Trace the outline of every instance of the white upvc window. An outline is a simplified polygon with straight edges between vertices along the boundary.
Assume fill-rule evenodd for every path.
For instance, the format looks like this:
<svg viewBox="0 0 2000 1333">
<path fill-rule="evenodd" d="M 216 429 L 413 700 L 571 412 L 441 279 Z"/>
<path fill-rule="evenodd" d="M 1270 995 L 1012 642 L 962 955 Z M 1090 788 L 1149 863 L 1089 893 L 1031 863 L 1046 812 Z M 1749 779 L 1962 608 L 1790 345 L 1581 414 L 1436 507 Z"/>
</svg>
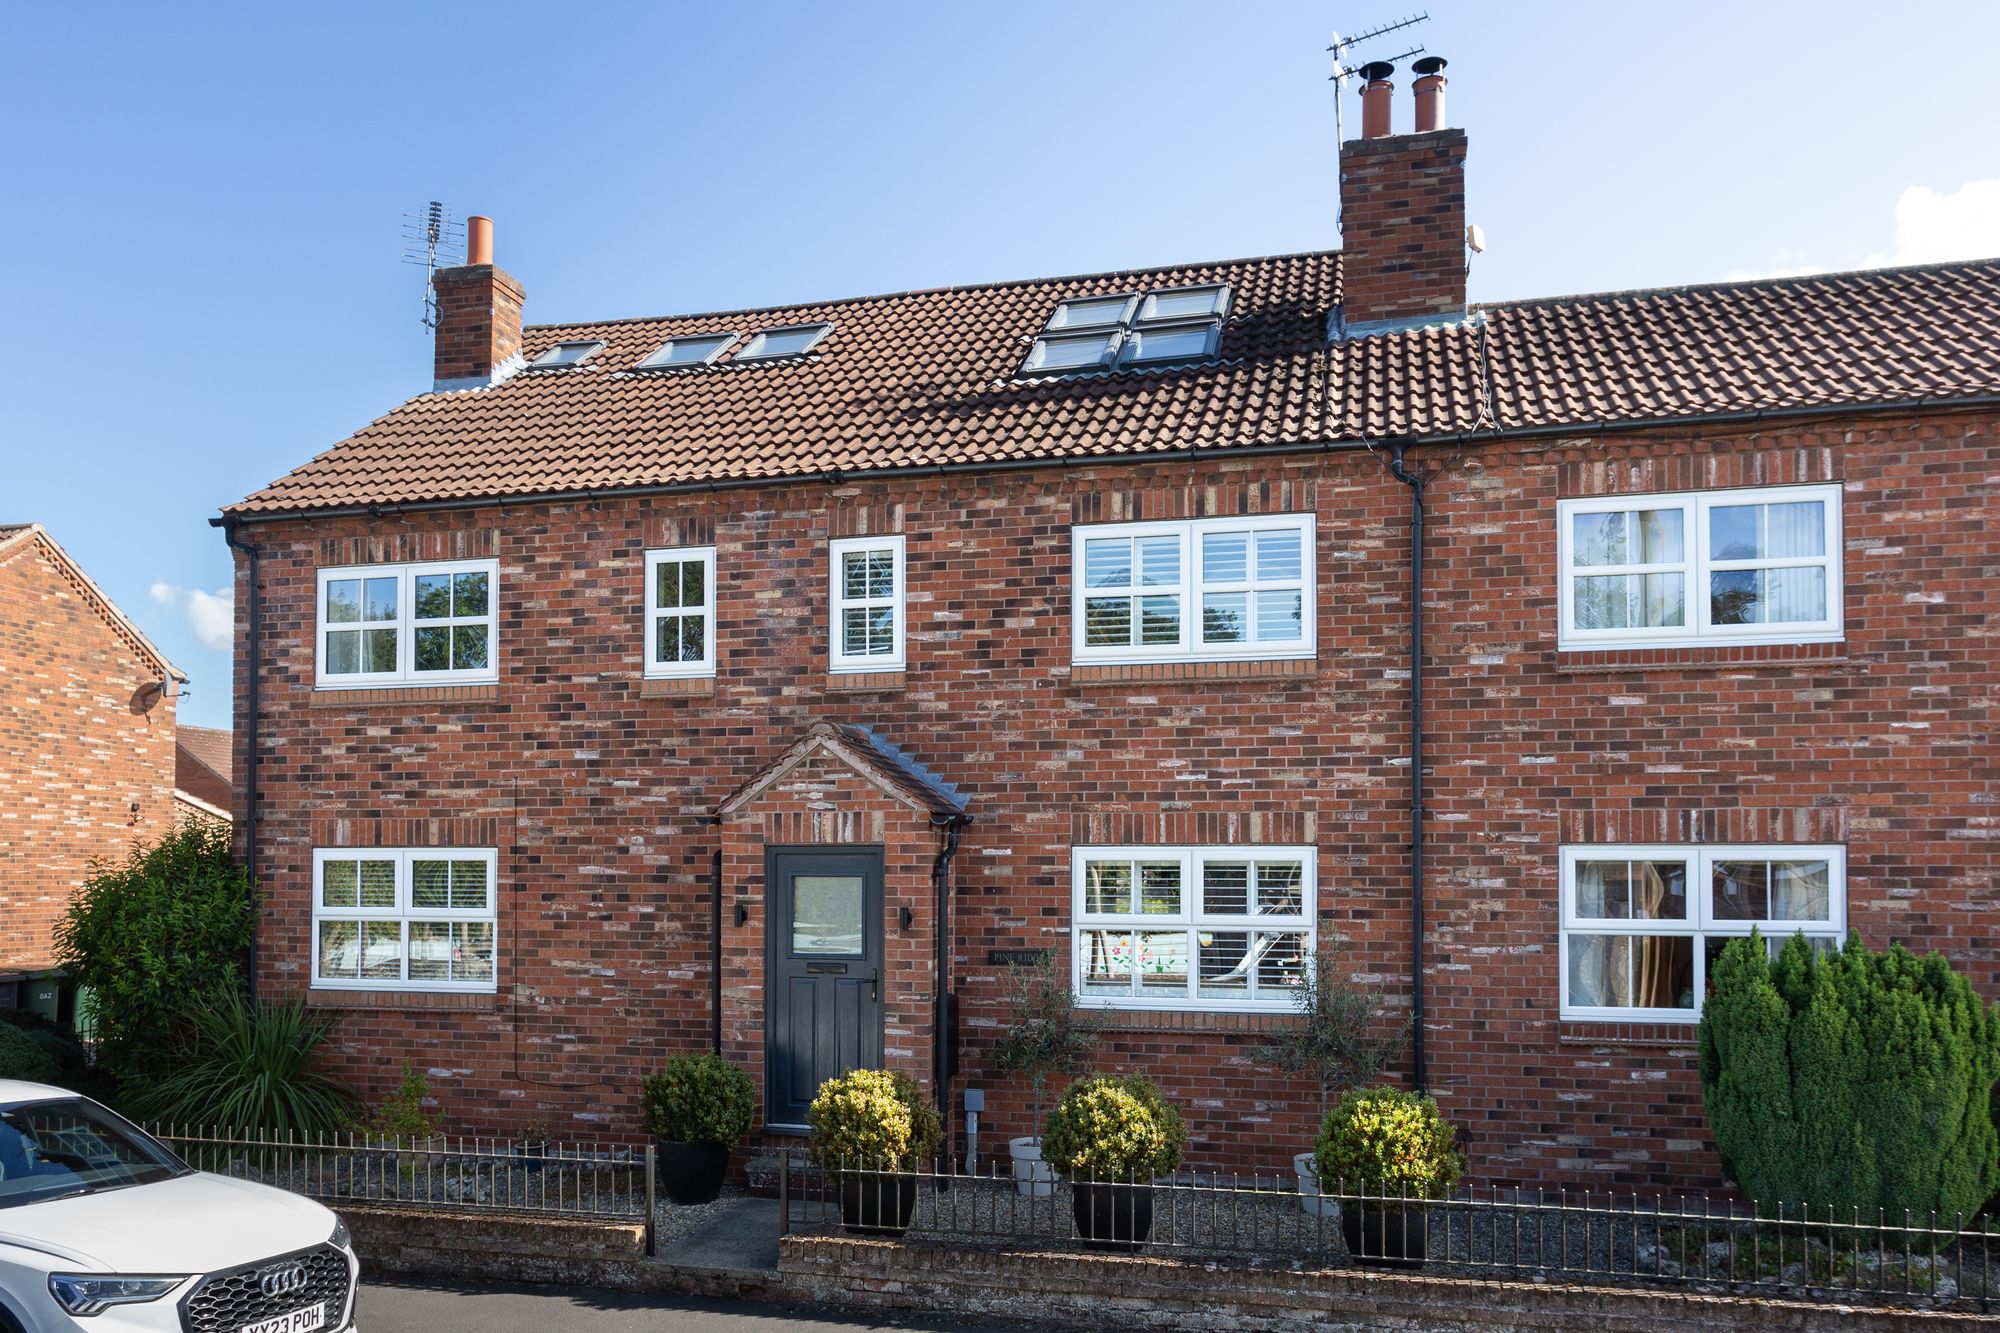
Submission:
<svg viewBox="0 0 2000 1333">
<path fill-rule="evenodd" d="M 713 676 L 716 670 L 715 587 L 715 548 L 711 546 L 650 550 L 645 553 L 646 603 L 646 644 L 645 675 L 656 678 Z"/>
<path fill-rule="evenodd" d="M 1597 497 L 1559 501 L 1559 647 L 1575 649 L 1826 642 L 1842 637 L 1842 529 L 1839 485 L 1813 485 L 1674 494 Z"/>
<path fill-rule="evenodd" d="M 1315 851 L 1309 847 L 1189 847 L 1125 846 L 1073 848 L 1072 977 L 1078 1005 L 1095 1008 L 1191 1011 L 1284 1011 L 1293 1008 L 1317 934 Z"/>
<path fill-rule="evenodd" d="M 496 989 L 497 851 L 491 848 L 321 848 L 313 852 L 312 986 L 325 989 L 491 992 Z"/>
<path fill-rule="evenodd" d="M 1312 657 L 1315 643 L 1314 517 L 1306 514 L 1082 526 L 1073 528 L 1072 600 L 1074 662 L 1142 663 Z"/>
<path fill-rule="evenodd" d="M 840 538 L 830 542 L 830 669 L 836 672 L 899 670 L 905 667 L 905 541 L 901 535 Z"/>
<path fill-rule="evenodd" d="M 1709 967 L 1730 939 L 1761 931 L 1774 955 L 1794 933 L 1804 932 L 1817 948 L 1837 950 L 1845 936 L 1845 852 L 1840 846 L 1577 845 L 1561 849 L 1562 907 L 1560 958 L 1562 1018 L 1692 1022 L 1698 1019 Z"/>
<path fill-rule="evenodd" d="M 482 560 L 323 568 L 318 573 L 316 684 L 322 690 L 400 684 L 488 683 L 497 680 L 498 561 Z"/>
</svg>

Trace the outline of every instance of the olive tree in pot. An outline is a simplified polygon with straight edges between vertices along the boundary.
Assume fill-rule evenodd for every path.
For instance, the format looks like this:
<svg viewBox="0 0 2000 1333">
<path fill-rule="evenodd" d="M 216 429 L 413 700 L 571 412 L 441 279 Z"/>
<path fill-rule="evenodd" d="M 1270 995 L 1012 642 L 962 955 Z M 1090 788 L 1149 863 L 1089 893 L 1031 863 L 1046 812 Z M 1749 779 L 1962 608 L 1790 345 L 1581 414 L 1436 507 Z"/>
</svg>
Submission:
<svg viewBox="0 0 2000 1333">
<path fill-rule="evenodd" d="M 1341 1210 L 1342 1231 L 1352 1257 L 1363 1263 L 1414 1268 L 1425 1263 L 1430 1202 L 1446 1197 L 1465 1170 L 1465 1159 L 1455 1145 L 1455 1132 L 1430 1097 L 1387 1087 L 1349 1092 L 1326 1116 L 1317 1146 L 1316 1169 L 1321 1186 L 1345 1197 L 1347 1206 Z"/>
<path fill-rule="evenodd" d="M 859 1069 L 823 1082 L 808 1110 L 812 1164 L 835 1175 L 844 1229 L 864 1233 L 901 1233 L 907 1229 L 915 1212 L 917 1178 L 907 1171 L 934 1155 L 942 1136 L 940 1115 L 912 1078 L 899 1072 Z"/>
<path fill-rule="evenodd" d="M 1071 1077 L 1087 1071 L 1101 1021 L 1091 1012 L 1078 1010 L 1066 979 L 1058 970 L 1051 953 L 1031 965 L 1015 965 L 1010 968 L 1011 1010 L 1006 1029 L 992 1056 L 995 1069 L 1008 1075 L 1026 1075 L 1030 1086 L 1033 1133 L 1009 1140 L 1013 1174 L 1020 1195 L 1047 1196 L 1053 1193 L 1055 1175 L 1043 1159 L 1041 1134 L 1046 1093 L 1051 1076 Z"/>
<path fill-rule="evenodd" d="M 1073 1212 L 1079 1240 L 1091 1248 L 1130 1249 L 1149 1240 L 1153 1217 L 1153 1180 L 1180 1166 L 1188 1134 L 1177 1110 L 1151 1082 L 1140 1076 L 1091 1075 L 1071 1085 L 1050 1115 L 1042 1143 L 1045 1160 L 1071 1184 Z"/>
<path fill-rule="evenodd" d="M 753 1083 L 743 1071 L 713 1054 L 687 1054 L 670 1057 L 663 1073 L 645 1078 L 640 1097 L 647 1132 L 656 1139 L 659 1185 L 674 1203 L 684 1205 L 704 1204 L 717 1198 L 726 1175 L 730 1151 L 747 1137 L 754 1122 L 755 1096 Z"/>
<path fill-rule="evenodd" d="M 1344 942 L 1329 935 L 1305 959 L 1300 984 L 1294 996 L 1298 1017 L 1255 1053 L 1259 1062 L 1276 1071 L 1311 1081 L 1319 1095 L 1318 1123 L 1325 1123 L 1334 1095 L 1372 1083 L 1401 1053 L 1408 1038 L 1408 1020 L 1387 1031 L 1379 995 L 1352 983 L 1342 963 Z M 1315 1150 L 1294 1155 L 1294 1168 L 1301 1205 L 1309 1216 L 1338 1215 L 1338 1202 L 1322 1194 L 1314 1167 Z"/>
</svg>

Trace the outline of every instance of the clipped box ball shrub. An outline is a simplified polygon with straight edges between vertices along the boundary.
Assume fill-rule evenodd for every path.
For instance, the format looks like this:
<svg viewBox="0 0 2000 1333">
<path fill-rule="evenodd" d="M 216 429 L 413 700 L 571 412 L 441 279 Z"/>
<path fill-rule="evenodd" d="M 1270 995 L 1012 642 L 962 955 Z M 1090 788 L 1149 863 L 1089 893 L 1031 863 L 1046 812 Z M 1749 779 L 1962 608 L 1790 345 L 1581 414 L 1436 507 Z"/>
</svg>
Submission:
<svg viewBox="0 0 2000 1333">
<path fill-rule="evenodd" d="M 941 1119 L 913 1079 L 899 1072 L 858 1069 L 824 1082 L 808 1109 L 812 1162 L 823 1169 L 851 1168 L 885 1170 L 925 1162 L 936 1150 L 941 1138 Z"/>
<path fill-rule="evenodd" d="M 755 1120 L 755 1090 L 750 1077 L 738 1068 L 714 1054 L 689 1054 L 670 1057 L 663 1073 L 647 1077 L 642 1084 L 641 1101 L 646 1131 L 657 1139 L 674 1142 L 736 1146 L 748 1136 Z"/>
<path fill-rule="evenodd" d="M 1447 1196 L 1465 1170 L 1465 1159 L 1455 1145 L 1455 1131 L 1431 1097 L 1388 1087 L 1348 1092 L 1325 1116 L 1317 1145 L 1315 1166 L 1322 1190 L 1416 1200 L 1438 1199 Z"/>
<path fill-rule="evenodd" d="M 1831 1210 L 1835 1217 L 1940 1219 L 1972 1215 L 2000 1184 L 2000 1147 L 1989 1103 L 2000 1069 L 2000 1020 L 1939 954 L 1919 958 L 1898 945 L 1876 953 L 1852 935 L 1840 953 L 1821 955 L 1799 934 L 1772 960 L 1764 939 L 1756 935 L 1730 942 L 1712 968 L 1699 1031 L 1699 1061 L 1707 1118 L 1725 1169 L 1762 1211 Z"/>
<path fill-rule="evenodd" d="M 1177 1110 L 1148 1079 L 1138 1076 L 1099 1075 L 1082 1078 L 1067 1090 L 1049 1117 L 1042 1144 L 1043 1158 L 1059 1174 L 1073 1181 L 1147 1181 L 1175 1170 L 1181 1165 L 1188 1133 Z"/>
</svg>

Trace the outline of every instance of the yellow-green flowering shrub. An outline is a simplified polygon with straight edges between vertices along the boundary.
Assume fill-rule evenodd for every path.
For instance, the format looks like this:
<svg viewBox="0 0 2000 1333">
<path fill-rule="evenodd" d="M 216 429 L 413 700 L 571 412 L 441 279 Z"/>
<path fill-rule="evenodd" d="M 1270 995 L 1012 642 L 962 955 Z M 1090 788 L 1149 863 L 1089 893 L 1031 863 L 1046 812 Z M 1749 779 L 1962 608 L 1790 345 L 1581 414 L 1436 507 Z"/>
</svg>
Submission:
<svg viewBox="0 0 2000 1333">
<path fill-rule="evenodd" d="M 925 1160 L 935 1152 L 941 1137 L 940 1116 L 911 1078 L 899 1072 L 858 1069 L 824 1082 L 808 1109 L 812 1162 L 822 1168 L 857 1167 L 883 1169 Z"/>
<path fill-rule="evenodd" d="M 1322 1190 L 1421 1198 L 1444 1198 L 1465 1171 L 1465 1159 L 1455 1146 L 1455 1131 L 1430 1097 L 1386 1087 L 1350 1092 L 1326 1115 L 1317 1144 L 1315 1167 Z"/>
<path fill-rule="evenodd" d="M 1073 1180 L 1145 1180 L 1174 1171 L 1181 1163 L 1187 1135 L 1181 1116 L 1150 1081 L 1138 1076 L 1092 1075 L 1072 1085 L 1051 1114 L 1042 1137 L 1042 1156 L 1057 1173 Z"/>
</svg>

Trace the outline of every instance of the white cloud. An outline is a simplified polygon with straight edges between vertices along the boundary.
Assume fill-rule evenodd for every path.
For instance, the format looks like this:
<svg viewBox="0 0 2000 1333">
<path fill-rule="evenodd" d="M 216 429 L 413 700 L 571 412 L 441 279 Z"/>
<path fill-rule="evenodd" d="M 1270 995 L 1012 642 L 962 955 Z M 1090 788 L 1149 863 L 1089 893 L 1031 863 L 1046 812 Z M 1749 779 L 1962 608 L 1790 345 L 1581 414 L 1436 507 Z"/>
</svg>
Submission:
<svg viewBox="0 0 2000 1333">
<path fill-rule="evenodd" d="M 1724 279 L 1731 282 L 1822 273 L 1839 268 L 1866 268 L 2000 257 L 2000 179 L 1973 180 L 1946 194 L 1918 184 L 1904 189 L 1893 209 L 1893 238 L 1891 247 L 1840 264 L 1817 264 L 1801 253 L 1781 249 L 1767 268 L 1732 270 Z"/>
<path fill-rule="evenodd" d="M 163 582 L 155 582 L 151 588 L 151 595 L 156 602 L 179 607 L 183 612 L 199 643 L 206 649 L 227 650 L 233 643 L 234 618 L 233 613 L 233 588 L 225 587 L 212 593 L 197 589 L 185 589 Z"/>
<path fill-rule="evenodd" d="M 1908 264 L 1986 258 L 2000 254 L 2000 179 L 1970 181 L 1952 193 L 1943 194 L 1921 185 L 1905 189 L 1895 208 L 1895 248 L 1889 263 Z"/>
</svg>

